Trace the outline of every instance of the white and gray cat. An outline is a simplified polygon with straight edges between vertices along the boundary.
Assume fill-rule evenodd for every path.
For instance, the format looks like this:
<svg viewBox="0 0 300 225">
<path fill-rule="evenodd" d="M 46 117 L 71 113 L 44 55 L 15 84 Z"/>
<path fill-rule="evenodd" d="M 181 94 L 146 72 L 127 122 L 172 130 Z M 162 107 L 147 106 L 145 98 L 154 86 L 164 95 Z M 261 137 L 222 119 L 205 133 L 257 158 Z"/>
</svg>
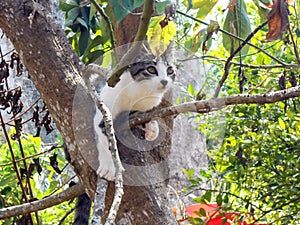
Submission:
<svg viewBox="0 0 300 225">
<path fill-rule="evenodd" d="M 122 75 L 120 80 L 115 87 L 110 87 L 106 84 L 100 93 L 100 97 L 111 112 L 113 120 L 121 113 L 125 111 L 138 111 L 143 112 L 151 109 L 160 104 L 165 93 L 169 90 L 173 83 L 175 78 L 175 69 L 172 54 L 173 48 L 172 43 L 165 52 L 160 57 L 155 57 L 152 55 L 148 55 L 136 60 L 137 62 L 132 63 L 126 71 Z M 99 176 L 112 181 L 115 179 L 115 169 L 109 149 L 107 140 L 102 128 L 99 125 L 102 119 L 101 114 L 97 108 L 94 118 L 94 129 L 97 141 L 97 148 L 99 155 L 99 166 L 97 173 Z M 150 134 L 153 133 L 152 127 L 156 127 L 156 124 L 150 122 L 146 127 L 146 135 L 154 135 L 154 139 L 156 134 Z"/>
</svg>

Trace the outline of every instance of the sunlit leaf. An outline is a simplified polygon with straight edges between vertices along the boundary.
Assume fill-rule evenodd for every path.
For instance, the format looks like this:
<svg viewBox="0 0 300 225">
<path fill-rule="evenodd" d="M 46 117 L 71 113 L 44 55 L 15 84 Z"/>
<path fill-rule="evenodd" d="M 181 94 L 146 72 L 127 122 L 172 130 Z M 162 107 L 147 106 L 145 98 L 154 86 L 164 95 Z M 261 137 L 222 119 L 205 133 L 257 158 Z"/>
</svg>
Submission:
<svg viewBox="0 0 300 225">
<path fill-rule="evenodd" d="M 154 55 L 157 56 L 161 55 L 167 48 L 176 33 L 176 24 L 172 21 L 168 21 L 166 25 L 162 27 L 161 22 L 162 21 L 164 21 L 165 17 L 166 16 L 159 16 L 151 18 L 151 19 L 147 33 L 147 35 L 151 50 Z"/>
<path fill-rule="evenodd" d="M 199 0 L 194 2 L 196 3 L 194 5 L 193 3 L 193 8 L 198 8 L 197 15 L 196 13 L 196 18 L 200 19 L 201 20 L 205 19 L 206 17 L 211 11 L 215 5 L 218 1 L 219 0 Z"/>
<path fill-rule="evenodd" d="M 278 122 L 281 129 L 283 130 L 287 129 L 286 128 L 284 121 L 280 118 L 278 118 Z"/>
</svg>

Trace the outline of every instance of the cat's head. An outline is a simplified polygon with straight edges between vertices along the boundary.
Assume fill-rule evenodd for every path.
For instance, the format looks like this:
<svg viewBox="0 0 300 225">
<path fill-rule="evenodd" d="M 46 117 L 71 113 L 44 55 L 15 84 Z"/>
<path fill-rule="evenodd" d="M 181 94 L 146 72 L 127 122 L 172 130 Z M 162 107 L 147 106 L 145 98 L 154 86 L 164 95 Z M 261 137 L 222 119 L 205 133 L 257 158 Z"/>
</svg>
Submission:
<svg viewBox="0 0 300 225">
<path fill-rule="evenodd" d="M 175 69 L 173 55 L 173 44 L 171 43 L 166 50 L 161 56 L 157 57 L 150 53 L 144 53 L 136 60 L 137 62 L 130 64 L 129 71 L 134 81 L 145 84 L 148 83 L 154 91 L 160 92 L 164 92 L 169 89 L 172 85 L 175 79 L 176 70 Z"/>
</svg>

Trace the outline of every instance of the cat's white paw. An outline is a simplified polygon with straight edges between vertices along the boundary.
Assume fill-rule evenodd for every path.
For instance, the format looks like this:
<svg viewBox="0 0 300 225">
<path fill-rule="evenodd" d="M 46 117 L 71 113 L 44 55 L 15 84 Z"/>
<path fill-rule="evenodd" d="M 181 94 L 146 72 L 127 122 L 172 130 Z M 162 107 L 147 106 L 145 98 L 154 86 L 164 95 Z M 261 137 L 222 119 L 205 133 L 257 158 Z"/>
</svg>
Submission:
<svg viewBox="0 0 300 225">
<path fill-rule="evenodd" d="M 157 121 L 155 120 L 151 120 L 150 122 L 146 123 L 144 128 L 140 128 L 143 129 L 145 132 L 145 139 L 148 141 L 153 141 L 158 137 L 159 133 L 159 125 Z"/>
<path fill-rule="evenodd" d="M 99 167 L 97 171 L 98 176 L 99 176 L 106 179 L 110 181 L 114 181 L 115 179 L 115 171 L 116 171 L 112 158 L 111 154 L 107 152 L 100 154 L 99 159 Z"/>
</svg>

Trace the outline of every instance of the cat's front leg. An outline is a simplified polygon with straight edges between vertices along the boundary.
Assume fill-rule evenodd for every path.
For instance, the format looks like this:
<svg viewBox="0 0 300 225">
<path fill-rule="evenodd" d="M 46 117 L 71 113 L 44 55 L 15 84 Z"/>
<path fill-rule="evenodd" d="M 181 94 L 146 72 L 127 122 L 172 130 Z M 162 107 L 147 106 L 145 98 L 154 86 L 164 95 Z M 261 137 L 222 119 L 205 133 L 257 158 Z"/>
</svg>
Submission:
<svg viewBox="0 0 300 225">
<path fill-rule="evenodd" d="M 99 176 L 106 179 L 110 181 L 114 181 L 115 179 L 115 175 L 116 171 L 112 158 L 111 152 L 108 150 L 102 148 L 99 152 L 99 158 L 98 156 L 99 162 L 99 166 L 97 172 L 98 176 Z"/>
</svg>

